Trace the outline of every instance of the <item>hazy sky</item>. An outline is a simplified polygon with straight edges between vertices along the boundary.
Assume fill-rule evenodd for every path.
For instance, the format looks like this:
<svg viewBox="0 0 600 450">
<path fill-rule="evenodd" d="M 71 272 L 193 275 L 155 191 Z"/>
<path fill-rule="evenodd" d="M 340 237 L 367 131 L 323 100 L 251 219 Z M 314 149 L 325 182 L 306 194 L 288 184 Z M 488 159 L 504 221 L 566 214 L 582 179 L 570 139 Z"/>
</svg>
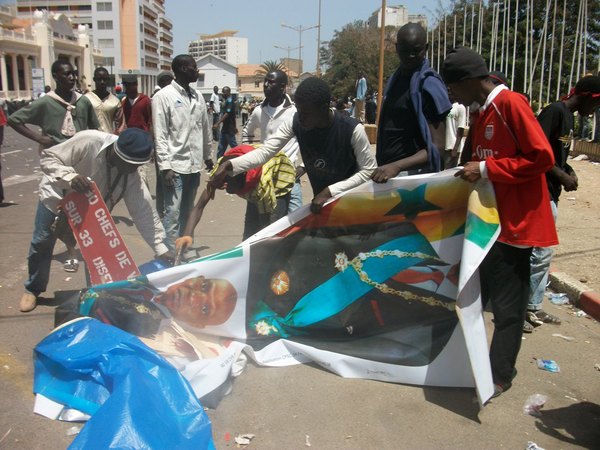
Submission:
<svg viewBox="0 0 600 450">
<path fill-rule="evenodd" d="M 212 34 L 226 29 L 239 31 L 237 36 L 248 38 L 249 62 L 259 64 L 267 60 L 277 60 L 287 57 L 287 51 L 276 48 L 274 46 L 297 48 L 299 44 L 299 32 L 288 28 L 282 27 L 282 23 L 295 27 L 307 28 L 318 24 L 318 12 L 319 0 L 281 0 L 275 1 L 252 0 L 166 0 L 167 15 L 174 22 L 174 54 L 187 52 L 188 42 L 197 38 L 197 34 Z M 340 30 L 343 26 L 356 20 L 367 20 L 370 15 L 381 6 L 381 0 L 321 0 L 321 41 L 326 41 L 332 38 L 335 30 Z M 315 70 L 317 51 L 317 29 L 302 31 L 302 55 L 305 70 Z M 410 14 L 429 14 L 427 8 L 434 10 L 438 4 L 438 0 L 412 1 L 402 2 L 387 1 L 388 6 L 403 4 L 408 8 Z M 290 57 L 298 58 L 298 50 L 291 50 Z"/>
<path fill-rule="evenodd" d="M 225 30 L 238 30 L 237 36 L 248 38 L 249 54 L 249 63 L 259 64 L 267 60 L 277 60 L 287 57 L 287 51 L 278 49 L 273 46 L 296 48 L 299 44 L 299 32 L 291 29 L 282 27 L 282 23 L 295 27 L 309 28 L 318 24 L 318 12 L 319 0 L 165 0 L 167 15 L 173 22 L 174 46 L 174 54 L 187 53 L 188 41 L 196 39 L 198 34 L 213 34 Z M 366 20 L 376 10 L 381 7 L 381 0 L 321 0 L 321 41 L 326 41 L 332 38 L 335 30 L 340 30 L 343 26 L 356 20 Z M 302 32 L 302 55 L 305 70 L 315 70 L 317 51 L 317 28 Z M 440 3 L 447 4 L 448 0 L 413 0 L 402 2 L 388 0 L 387 6 L 403 4 L 408 8 L 410 14 L 425 14 L 431 18 L 431 10 L 435 10 Z M 15 0 L 0 0 L 0 4 L 13 4 Z M 298 58 L 298 49 L 290 52 L 292 58 Z"/>
</svg>

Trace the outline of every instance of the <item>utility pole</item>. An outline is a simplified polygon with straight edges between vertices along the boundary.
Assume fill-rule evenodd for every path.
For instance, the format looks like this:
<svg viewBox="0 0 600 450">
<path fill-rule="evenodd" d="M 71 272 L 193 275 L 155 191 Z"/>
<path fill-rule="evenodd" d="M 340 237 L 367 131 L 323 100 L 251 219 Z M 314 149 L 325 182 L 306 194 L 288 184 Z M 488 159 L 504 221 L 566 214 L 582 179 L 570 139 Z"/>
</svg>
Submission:
<svg viewBox="0 0 600 450">
<path fill-rule="evenodd" d="M 289 46 L 285 47 L 274 45 L 274 47 L 282 50 L 287 51 L 287 57 L 288 63 L 286 66 L 287 72 L 288 78 L 289 76 L 289 70 L 290 52 L 299 48 L 297 47 L 295 47 L 293 48 Z"/>
<path fill-rule="evenodd" d="M 382 0 L 381 11 L 380 38 L 379 61 L 378 84 L 377 101 L 376 124 L 379 124 L 379 122 L 381 111 L 381 107 L 383 100 L 383 81 L 384 59 L 385 31 L 386 0 Z"/>
<path fill-rule="evenodd" d="M 321 0 L 319 0 L 318 5 L 318 10 L 317 41 L 317 48 L 316 71 L 316 76 L 319 77 L 321 76 L 320 55 L 321 35 Z"/>
<path fill-rule="evenodd" d="M 302 33 L 305 31 L 319 27 L 319 25 L 316 25 L 308 27 L 303 27 L 302 25 L 296 26 L 290 26 L 282 23 L 281 26 L 287 28 L 291 29 L 298 32 L 299 34 L 299 44 L 298 48 L 299 52 L 299 72 L 302 72 Z"/>
</svg>

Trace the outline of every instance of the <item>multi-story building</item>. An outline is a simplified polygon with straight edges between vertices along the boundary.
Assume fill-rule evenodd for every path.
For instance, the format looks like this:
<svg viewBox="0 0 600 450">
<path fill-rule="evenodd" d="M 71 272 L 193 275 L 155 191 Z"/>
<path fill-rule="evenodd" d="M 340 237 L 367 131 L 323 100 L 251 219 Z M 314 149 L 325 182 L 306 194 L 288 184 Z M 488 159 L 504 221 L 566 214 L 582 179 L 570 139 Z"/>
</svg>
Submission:
<svg viewBox="0 0 600 450">
<path fill-rule="evenodd" d="M 170 65 L 173 55 L 173 45 L 172 24 L 165 14 L 164 0 L 118 0 L 102 1 L 80 0 L 17 0 L 17 12 L 20 17 L 31 17 L 35 10 L 46 10 L 51 14 L 61 13 L 68 17 L 74 24 L 87 26 L 90 31 L 94 46 L 100 48 L 105 56 L 103 64 L 118 81 L 123 75 L 134 74 L 139 78 L 140 92 L 152 93 L 155 83 L 156 77 L 161 70 L 170 70 Z"/>
<path fill-rule="evenodd" d="M 421 24 L 426 30 L 428 25 L 428 24 L 426 15 L 416 14 L 409 14 L 407 8 L 403 5 L 399 5 L 397 6 L 389 6 L 385 8 L 385 26 L 401 27 L 410 22 Z M 380 8 L 374 12 L 368 20 L 368 25 L 372 27 L 380 27 L 382 18 L 382 9 Z"/>
<path fill-rule="evenodd" d="M 87 26 L 81 24 L 76 26 L 63 14 L 50 15 L 46 12 L 38 11 L 29 19 L 18 19 L 14 7 L 0 6 L 0 97 L 14 100 L 36 98 L 43 90 L 45 85 L 52 86 L 51 65 L 57 59 L 68 60 L 73 66 L 78 68 L 80 84 L 82 88 L 88 87 L 91 82 L 94 66 L 101 65 L 104 60 L 103 54 L 91 44 Z"/>
<path fill-rule="evenodd" d="M 248 38 L 235 37 L 237 31 L 227 30 L 216 34 L 210 35 L 200 35 L 198 40 L 189 42 L 188 49 L 188 53 L 196 60 L 206 55 L 211 54 L 220 58 L 235 66 L 242 64 L 247 64 L 248 60 Z"/>
</svg>

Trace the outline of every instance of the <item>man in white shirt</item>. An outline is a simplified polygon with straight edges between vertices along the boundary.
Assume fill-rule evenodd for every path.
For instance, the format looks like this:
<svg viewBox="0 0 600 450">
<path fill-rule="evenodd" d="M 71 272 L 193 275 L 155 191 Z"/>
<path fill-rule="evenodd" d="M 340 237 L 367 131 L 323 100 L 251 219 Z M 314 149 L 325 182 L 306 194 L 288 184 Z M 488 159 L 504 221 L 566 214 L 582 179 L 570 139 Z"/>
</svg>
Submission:
<svg viewBox="0 0 600 450">
<path fill-rule="evenodd" d="M 370 144 L 363 125 L 354 119 L 340 115 L 330 108 L 331 90 L 325 81 L 315 76 L 305 80 L 298 86 L 295 96 L 297 112 L 280 126 L 277 132 L 259 148 L 243 156 L 229 160 L 221 164 L 209 182 L 209 189 L 220 188 L 228 175 L 236 175 L 263 164 L 278 153 L 294 136 L 298 140 L 300 151 L 314 194 L 311 206 L 312 213 L 319 213 L 324 204 L 333 196 L 353 188 L 369 180 L 376 167 L 375 161 L 370 149 Z"/>
<path fill-rule="evenodd" d="M 265 75 L 263 91 L 265 95 L 265 100 L 255 107 L 243 131 L 243 142 L 252 143 L 258 141 L 263 144 L 272 137 L 282 124 L 296 113 L 296 109 L 290 98 L 286 93 L 288 78 L 284 71 L 276 70 Z M 295 138 L 288 142 L 282 150 L 297 169 L 297 179 L 291 194 L 288 211 L 290 213 L 302 206 L 302 192 L 299 180 L 304 171 L 304 167 L 299 167 L 299 146 Z M 260 129 L 260 137 L 255 135 Z"/>
<path fill-rule="evenodd" d="M 56 237 L 52 227 L 58 214 L 58 206 L 66 191 L 71 189 L 81 192 L 88 190 L 92 180 L 96 183 L 110 211 L 122 198 L 125 202 L 129 213 L 143 238 L 154 250 L 156 255 L 169 259 L 173 257 L 164 243 L 165 237 L 164 229 L 156 212 L 152 205 L 152 199 L 146 186 L 141 180 L 138 170 L 139 166 L 148 162 L 152 154 L 152 138 L 150 134 L 137 128 L 129 128 L 118 136 L 95 130 L 81 131 L 68 140 L 41 152 L 40 164 L 44 174 L 39 189 L 39 201 L 35 218 L 34 230 L 28 257 L 28 279 L 25 283 L 25 291 L 20 302 L 20 310 L 27 313 L 36 307 L 37 296 L 46 290 L 49 279 L 51 260 Z"/>
<path fill-rule="evenodd" d="M 172 62 L 172 68 L 175 78 L 170 84 L 156 93 L 152 100 L 153 123 L 156 155 L 161 181 L 164 191 L 164 213 L 163 222 L 167 235 L 167 244 L 172 251 L 175 247 L 175 241 L 183 230 L 194 202 L 200 180 L 200 172 L 204 163 L 209 171 L 213 166 L 210 139 L 211 126 L 205 101 L 190 85 L 198 80 L 198 71 L 196 61 L 189 55 L 182 54 L 175 57 Z"/>
<path fill-rule="evenodd" d="M 220 112 L 220 98 L 218 94 L 219 90 L 219 86 L 214 86 L 209 103 L 209 107 L 212 111 L 212 125 L 216 124 L 219 120 Z M 218 127 L 213 129 L 213 140 L 218 143 L 219 140 L 219 131 Z"/>
<path fill-rule="evenodd" d="M 466 107 L 458 102 L 454 102 L 451 109 L 446 118 L 445 150 L 444 155 L 444 168 L 447 169 L 455 166 L 462 152 L 463 144 L 463 137 L 465 133 L 467 116 Z"/>
</svg>

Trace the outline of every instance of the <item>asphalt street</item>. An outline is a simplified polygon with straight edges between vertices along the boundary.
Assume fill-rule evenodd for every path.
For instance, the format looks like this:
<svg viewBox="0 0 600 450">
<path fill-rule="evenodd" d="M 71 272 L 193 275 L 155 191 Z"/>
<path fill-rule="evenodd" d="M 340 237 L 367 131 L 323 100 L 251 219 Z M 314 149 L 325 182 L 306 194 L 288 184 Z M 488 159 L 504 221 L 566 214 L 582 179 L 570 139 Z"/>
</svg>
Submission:
<svg viewBox="0 0 600 450">
<path fill-rule="evenodd" d="M 474 449 L 526 449 L 529 440 L 546 449 L 600 448 L 600 326 L 592 319 L 577 316 L 572 307 L 547 304 L 545 309 L 563 319 L 560 326 L 544 325 L 525 337 L 517 365 L 518 373 L 513 388 L 480 410 L 473 389 L 433 388 L 342 378 L 313 365 L 302 365 L 285 368 L 265 368 L 249 363 L 245 372 L 235 380 L 232 392 L 213 410 L 207 411 L 213 423 L 213 434 L 217 449 L 236 448 L 233 437 L 245 433 L 255 434 L 249 449 L 302 449 L 309 445 L 316 449 L 428 449 L 451 448 Z M 66 257 L 62 243 L 56 246 L 49 289 L 37 309 L 27 314 L 19 313 L 18 304 L 26 274 L 26 258 L 32 231 L 40 175 L 37 145 L 7 128 L 2 153 L 2 172 L 6 199 L 11 205 L 0 208 L 0 425 L 0 449 L 64 449 L 71 441 L 70 430 L 75 424 L 52 421 L 34 414 L 32 388 L 33 367 L 32 350 L 53 328 L 54 308 L 61 300 L 61 292 L 81 289 L 85 284 L 83 271 L 73 274 L 63 272 L 62 263 Z M 227 249 L 241 240 L 245 202 L 219 191 L 215 201 L 209 205 L 195 235 L 195 248 L 203 255 Z M 152 252 L 138 234 L 122 204 L 114 211 L 119 229 L 138 264 L 151 260 Z M 531 394 L 545 394 L 548 398 L 540 418 L 524 414 L 523 406 Z M 550 373 L 537 368 L 534 358 L 554 359 L 560 365 L 561 373 Z M 311 198 L 309 187 L 304 179 L 305 202 Z M 490 314 L 486 312 L 486 321 L 491 332 Z"/>
</svg>

